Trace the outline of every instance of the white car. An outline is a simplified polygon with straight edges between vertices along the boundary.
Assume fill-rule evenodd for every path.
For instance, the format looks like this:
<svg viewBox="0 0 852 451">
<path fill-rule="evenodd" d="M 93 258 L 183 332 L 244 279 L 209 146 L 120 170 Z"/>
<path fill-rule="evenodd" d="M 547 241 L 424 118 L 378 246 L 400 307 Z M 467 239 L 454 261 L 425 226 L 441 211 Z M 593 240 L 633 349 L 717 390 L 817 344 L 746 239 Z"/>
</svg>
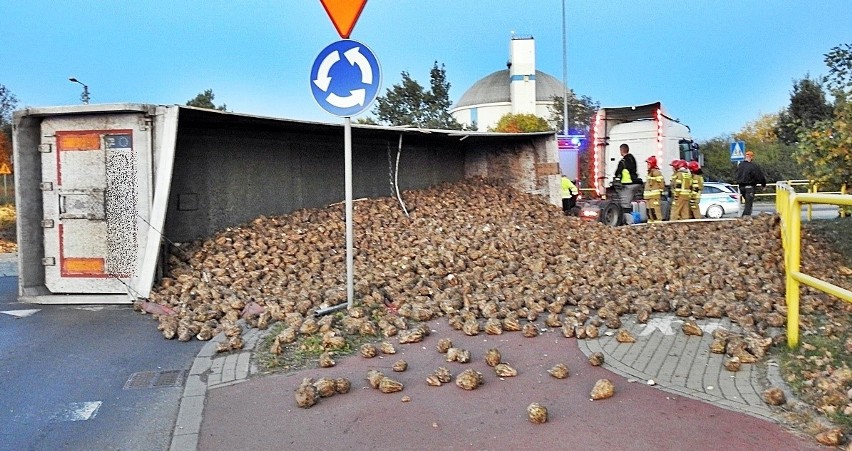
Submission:
<svg viewBox="0 0 852 451">
<path fill-rule="evenodd" d="M 717 182 L 705 182 L 701 196 L 699 206 L 699 210 L 701 215 L 708 218 L 717 219 L 727 215 L 739 216 L 740 210 L 740 194 L 736 188 L 729 184 Z"/>
</svg>

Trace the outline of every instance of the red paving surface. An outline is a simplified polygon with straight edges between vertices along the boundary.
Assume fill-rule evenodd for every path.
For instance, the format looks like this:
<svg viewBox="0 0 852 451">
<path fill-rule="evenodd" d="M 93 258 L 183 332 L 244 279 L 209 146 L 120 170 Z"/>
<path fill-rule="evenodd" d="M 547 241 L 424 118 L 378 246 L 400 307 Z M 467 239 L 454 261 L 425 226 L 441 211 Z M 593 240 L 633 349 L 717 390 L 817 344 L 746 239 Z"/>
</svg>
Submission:
<svg viewBox="0 0 852 451">
<path fill-rule="evenodd" d="M 639 382 L 632 383 L 601 367 L 592 367 L 573 340 L 552 332 L 528 339 L 518 332 L 470 337 L 447 327 L 445 319 L 429 322 L 434 332 L 421 343 L 400 345 L 392 338 L 398 354 L 367 359 L 357 356 L 338 358 L 336 367 L 309 369 L 290 374 L 255 377 L 246 382 L 208 391 L 199 441 L 199 450 L 275 449 L 322 450 L 345 449 L 400 450 L 433 449 L 528 449 L 703 450 L 790 450 L 823 449 L 813 439 L 793 434 L 778 424 L 666 392 Z M 346 377 L 353 382 L 350 393 L 323 399 L 309 410 L 296 407 L 293 392 L 304 377 L 324 377 Z M 425 378 L 441 365 L 449 368 L 454 376 L 471 367 L 485 374 L 485 384 L 474 391 L 464 391 L 453 382 L 436 388 L 426 385 Z M 365 378 L 367 371 L 375 368 L 406 385 L 402 392 L 387 395 L 370 388 Z M 450 337 L 455 345 L 472 351 L 473 361 L 467 364 L 445 361 L 445 355 L 434 350 L 439 338 Z M 486 350 L 494 347 L 500 350 L 504 361 L 518 370 L 518 377 L 499 379 L 483 360 Z M 608 378 L 616 385 L 616 395 L 608 400 L 590 401 L 589 394 L 597 379 Z M 545 424 L 531 424 L 526 418 L 526 406 L 535 401 L 549 408 L 549 421 Z M 546 372 L 559 362 L 569 365 L 571 376 L 559 381 Z M 397 359 L 406 359 L 409 370 L 397 374 L 390 368 Z M 401 402 L 402 396 L 410 396 L 411 402 Z"/>
</svg>

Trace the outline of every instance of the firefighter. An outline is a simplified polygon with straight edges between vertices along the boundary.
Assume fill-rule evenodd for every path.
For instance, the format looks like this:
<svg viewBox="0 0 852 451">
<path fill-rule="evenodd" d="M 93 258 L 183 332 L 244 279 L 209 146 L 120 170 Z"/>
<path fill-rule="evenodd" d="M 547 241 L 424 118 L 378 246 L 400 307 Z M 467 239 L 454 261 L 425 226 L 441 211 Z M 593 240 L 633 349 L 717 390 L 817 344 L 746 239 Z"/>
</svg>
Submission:
<svg viewBox="0 0 852 451">
<path fill-rule="evenodd" d="M 658 166 L 657 160 L 655 156 L 651 156 L 645 161 L 648 165 L 647 177 L 645 183 L 643 196 L 647 203 L 648 221 L 650 223 L 663 221 L 663 216 L 661 206 L 661 198 L 662 192 L 665 187 L 665 183 L 664 178 Z"/>
<path fill-rule="evenodd" d="M 690 161 L 687 165 L 692 177 L 690 203 L 690 215 L 691 219 L 700 219 L 701 215 L 699 206 L 701 194 L 704 186 L 703 172 L 698 162 L 696 161 Z"/>
<path fill-rule="evenodd" d="M 672 177 L 671 186 L 673 199 L 670 217 L 671 222 L 690 218 L 689 204 L 691 195 L 691 174 L 688 169 L 686 161 L 680 159 L 672 161 L 671 165 L 675 171 Z"/>
</svg>

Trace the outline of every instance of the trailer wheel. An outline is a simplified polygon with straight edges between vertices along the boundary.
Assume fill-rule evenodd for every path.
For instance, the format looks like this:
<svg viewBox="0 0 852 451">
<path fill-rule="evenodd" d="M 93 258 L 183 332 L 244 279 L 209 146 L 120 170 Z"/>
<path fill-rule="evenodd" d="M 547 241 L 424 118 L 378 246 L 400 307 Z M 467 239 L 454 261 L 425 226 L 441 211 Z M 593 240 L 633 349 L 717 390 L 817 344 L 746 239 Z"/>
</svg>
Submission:
<svg viewBox="0 0 852 451">
<path fill-rule="evenodd" d="M 618 226 L 623 224 L 623 218 L 622 209 L 620 205 L 614 202 L 605 202 L 600 205 L 600 221 L 605 224 L 613 227 Z"/>
</svg>

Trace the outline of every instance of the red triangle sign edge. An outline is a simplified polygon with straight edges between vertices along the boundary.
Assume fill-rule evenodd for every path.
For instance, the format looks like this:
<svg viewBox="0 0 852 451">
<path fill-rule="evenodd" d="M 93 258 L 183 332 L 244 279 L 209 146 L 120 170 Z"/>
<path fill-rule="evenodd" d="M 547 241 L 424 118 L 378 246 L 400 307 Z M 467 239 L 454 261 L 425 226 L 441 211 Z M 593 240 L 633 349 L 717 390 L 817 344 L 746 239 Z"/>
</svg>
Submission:
<svg viewBox="0 0 852 451">
<path fill-rule="evenodd" d="M 341 38 L 348 39 L 358 19 L 366 4 L 367 0 L 320 0 L 323 6 L 336 29 Z M 338 23 L 338 19 L 332 11 L 333 7 L 330 9 L 329 4 L 337 4 L 341 2 L 360 3 L 356 12 L 348 24 Z M 340 18 L 341 20 L 345 20 L 347 18 Z"/>
</svg>

